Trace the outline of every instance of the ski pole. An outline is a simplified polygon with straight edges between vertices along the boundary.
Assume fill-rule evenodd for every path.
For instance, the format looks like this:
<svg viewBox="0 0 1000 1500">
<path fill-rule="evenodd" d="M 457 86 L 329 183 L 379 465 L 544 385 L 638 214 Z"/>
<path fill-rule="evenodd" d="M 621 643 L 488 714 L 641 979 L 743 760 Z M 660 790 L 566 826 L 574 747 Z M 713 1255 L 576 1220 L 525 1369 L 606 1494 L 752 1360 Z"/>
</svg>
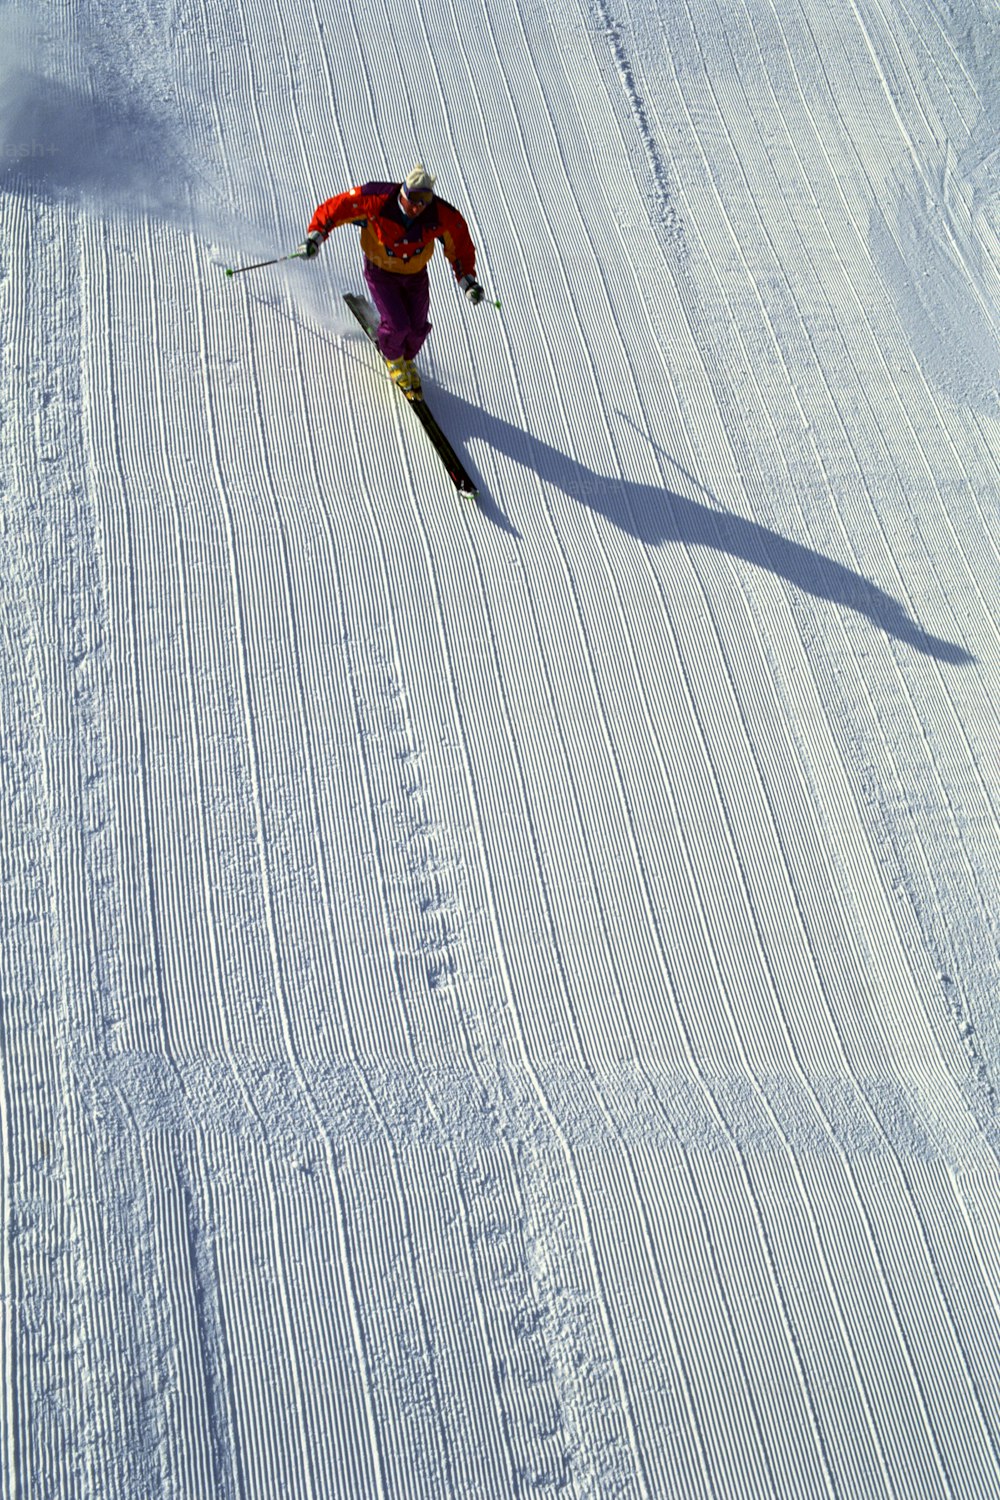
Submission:
<svg viewBox="0 0 1000 1500">
<path fill-rule="evenodd" d="M 226 268 L 225 274 L 230 277 L 283 263 L 295 258 L 305 258 L 300 250 L 290 254 L 260 263 L 234 268 Z"/>
</svg>

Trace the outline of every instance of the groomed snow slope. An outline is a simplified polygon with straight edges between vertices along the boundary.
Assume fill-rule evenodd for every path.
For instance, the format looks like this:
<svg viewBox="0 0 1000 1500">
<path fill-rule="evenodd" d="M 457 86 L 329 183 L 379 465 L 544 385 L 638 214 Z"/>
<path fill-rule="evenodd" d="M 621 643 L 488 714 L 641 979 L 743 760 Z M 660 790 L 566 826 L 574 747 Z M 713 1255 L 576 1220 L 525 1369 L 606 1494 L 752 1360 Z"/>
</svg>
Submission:
<svg viewBox="0 0 1000 1500">
<path fill-rule="evenodd" d="M 7 6 L 1 116 L 3 329 L 0 740 L 3 1058 L 0 1492 L 14 1500 L 516 1496 L 988 1498 L 1000 1492 L 1000 1260 L 998 952 L 1000 289 L 997 20 L 989 0 L 685 0 L 666 6 L 605 0 L 301 0 L 132 0 Z M 361 284 L 355 231 L 332 237 L 318 262 L 226 280 L 221 268 L 292 250 L 321 197 L 424 157 L 470 222 L 495 308 L 467 308 L 436 258 L 425 376 L 435 409 L 483 483 L 479 508 L 457 500 L 421 433 L 337 303 Z"/>
</svg>

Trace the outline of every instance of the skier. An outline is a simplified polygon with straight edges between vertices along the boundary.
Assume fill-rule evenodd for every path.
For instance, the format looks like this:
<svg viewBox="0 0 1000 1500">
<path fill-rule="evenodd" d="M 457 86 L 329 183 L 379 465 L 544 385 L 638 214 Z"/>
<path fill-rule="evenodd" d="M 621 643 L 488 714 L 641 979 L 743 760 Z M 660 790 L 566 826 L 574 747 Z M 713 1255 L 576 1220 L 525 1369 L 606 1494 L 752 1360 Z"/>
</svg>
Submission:
<svg viewBox="0 0 1000 1500">
<path fill-rule="evenodd" d="M 481 302 L 485 293 L 475 277 L 475 249 L 461 213 L 434 193 L 435 179 L 420 162 L 402 183 L 371 182 L 332 197 L 317 207 L 298 253 L 312 259 L 332 230 L 348 223 L 362 224 L 361 247 L 365 259 L 364 276 L 380 316 L 377 340 L 392 380 L 411 398 L 421 395 L 420 376 L 414 361 L 432 327 L 429 321 L 430 289 L 427 266 L 439 239 L 459 285 L 473 306 Z"/>
</svg>

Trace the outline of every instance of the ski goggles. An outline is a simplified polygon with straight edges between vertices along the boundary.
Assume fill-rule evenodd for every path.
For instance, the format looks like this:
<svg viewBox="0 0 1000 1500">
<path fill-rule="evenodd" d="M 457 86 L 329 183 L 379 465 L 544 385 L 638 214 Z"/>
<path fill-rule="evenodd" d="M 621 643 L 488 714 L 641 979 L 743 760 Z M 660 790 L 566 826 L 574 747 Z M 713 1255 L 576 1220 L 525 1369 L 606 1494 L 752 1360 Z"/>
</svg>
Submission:
<svg viewBox="0 0 1000 1500">
<path fill-rule="evenodd" d="M 402 189 L 402 197 L 407 207 L 418 213 L 428 207 L 433 200 L 434 196 L 433 192 L 429 190 L 423 191 L 414 191 L 409 189 L 404 185 Z"/>
</svg>

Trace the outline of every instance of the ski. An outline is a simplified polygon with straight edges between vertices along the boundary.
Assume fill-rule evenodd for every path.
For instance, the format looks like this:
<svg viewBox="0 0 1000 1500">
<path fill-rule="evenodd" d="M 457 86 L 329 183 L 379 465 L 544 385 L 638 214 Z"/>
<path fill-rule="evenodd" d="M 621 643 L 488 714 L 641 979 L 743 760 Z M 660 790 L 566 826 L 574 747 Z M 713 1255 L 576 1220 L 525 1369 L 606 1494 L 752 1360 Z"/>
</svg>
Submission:
<svg viewBox="0 0 1000 1500">
<path fill-rule="evenodd" d="M 431 411 L 423 395 L 410 396 L 400 389 L 400 393 L 421 425 L 459 493 L 475 499 L 477 487 Z M 373 345 L 378 350 L 376 331 L 377 325 L 371 308 L 364 298 L 352 293 L 344 293 L 344 300 Z"/>
</svg>

